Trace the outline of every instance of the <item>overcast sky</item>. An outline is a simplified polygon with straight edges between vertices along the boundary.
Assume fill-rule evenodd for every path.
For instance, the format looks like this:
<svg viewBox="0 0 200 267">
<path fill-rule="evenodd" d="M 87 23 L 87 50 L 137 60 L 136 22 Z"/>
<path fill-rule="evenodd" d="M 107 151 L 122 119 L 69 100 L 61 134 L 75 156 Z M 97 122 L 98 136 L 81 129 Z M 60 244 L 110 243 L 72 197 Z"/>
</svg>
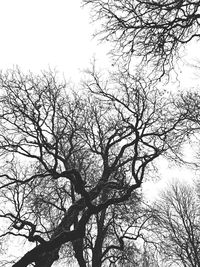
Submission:
<svg viewBox="0 0 200 267">
<path fill-rule="evenodd" d="M 92 39 L 92 34 L 94 30 L 91 24 L 89 24 L 89 18 L 88 9 L 81 7 L 81 0 L 75 0 L 74 1 L 60 0 L 0 0 L 0 51 L 0 69 L 12 68 L 14 65 L 18 65 L 23 70 L 39 71 L 40 69 L 55 68 L 59 71 L 65 73 L 66 78 L 76 79 L 80 70 L 87 68 L 92 57 L 96 56 L 100 62 L 107 62 L 105 45 L 97 45 L 97 40 Z"/>
<path fill-rule="evenodd" d="M 64 72 L 66 79 L 72 78 L 72 80 L 77 80 L 80 76 L 80 71 L 88 67 L 90 61 L 95 56 L 98 60 L 98 65 L 111 67 L 107 55 L 108 49 L 108 45 L 98 44 L 97 39 L 92 38 L 95 28 L 94 24 L 89 24 L 90 21 L 88 8 L 81 8 L 81 0 L 68 1 L 66 0 L 0 0 L 0 69 L 12 68 L 14 65 L 18 65 L 23 70 L 39 71 L 50 68 L 55 68 L 62 73 Z M 195 48 L 190 50 L 191 58 L 196 55 Z M 182 77 L 186 86 L 188 79 L 185 79 L 185 73 Z M 190 74 L 187 70 L 187 76 Z"/>
</svg>

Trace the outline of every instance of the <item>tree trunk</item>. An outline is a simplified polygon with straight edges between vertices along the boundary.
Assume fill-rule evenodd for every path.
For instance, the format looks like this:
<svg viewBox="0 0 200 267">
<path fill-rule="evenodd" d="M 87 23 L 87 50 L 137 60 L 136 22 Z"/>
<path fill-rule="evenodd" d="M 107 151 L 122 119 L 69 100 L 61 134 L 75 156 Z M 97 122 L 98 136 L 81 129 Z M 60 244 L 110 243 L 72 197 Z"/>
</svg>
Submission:
<svg viewBox="0 0 200 267">
<path fill-rule="evenodd" d="M 89 212 L 82 216 L 81 220 L 79 221 L 80 229 L 70 231 L 70 227 L 76 220 L 79 213 L 81 211 L 85 208 L 85 201 L 83 197 L 74 203 L 68 210 L 61 222 L 57 227 L 48 244 L 47 248 L 49 252 L 44 252 L 43 255 L 41 251 L 41 247 L 43 251 L 45 246 L 41 245 L 38 246 L 28 252 L 18 261 L 12 267 L 22 267 L 27 266 L 35 261 L 37 267 L 48 267 L 52 266 L 53 262 L 59 259 L 58 253 L 62 244 L 66 242 L 75 240 L 83 237 L 85 230 L 85 225 L 92 213 Z M 101 191 L 104 183 L 100 183 L 89 192 L 90 198 L 92 200 L 96 198 Z M 49 249 L 49 245 L 54 247 L 54 251 Z M 36 256 L 41 254 L 43 256 Z M 56 247 L 57 243 L 59 245 Z M 40 259 L 37 258 L 40 257 Z"/>
<path fill-rule="evenodd" d="M 52 251 L 54 252 L 46 253 L 36 261 L 35 267 L 51 267 L 54 262 L 55 261 L 59 259 L 59 249 L 55 249 L 57 250 Z"/>
<path fill-rule="evenodd" d="M 93 250 L 92 263 L 92 267 L 101 267 L 101 262 L 102 264 L 101 260 L 102 252 L 102 243 L 99 242 L 99 245 L 97 244 L 98 240 L 97 238 L 96 242 L 95 247 Z"/>
<path fill-rule="evenodd" d="M 97 224 L 98 230 L 96 239 L 95 244 L 92 255 L 92 267 L 101 267 L 102 261 L 102 247 L 105 235 L 104 226 L 104 222 L 106 213 L 106 209 L 101 212 L 99 220 L 97 217 Z M 106 196 L 103 196 L 103 200 L 105 197 Z"/>
<path fill-rule="evenodd" d="M 83 239 L 78 239 L 72 242 L 74 251 L 75 251 L 75 256 L 77 260 L 80 267 L 86 267 L 86 263 L 83 255 Z"/>
</svg>

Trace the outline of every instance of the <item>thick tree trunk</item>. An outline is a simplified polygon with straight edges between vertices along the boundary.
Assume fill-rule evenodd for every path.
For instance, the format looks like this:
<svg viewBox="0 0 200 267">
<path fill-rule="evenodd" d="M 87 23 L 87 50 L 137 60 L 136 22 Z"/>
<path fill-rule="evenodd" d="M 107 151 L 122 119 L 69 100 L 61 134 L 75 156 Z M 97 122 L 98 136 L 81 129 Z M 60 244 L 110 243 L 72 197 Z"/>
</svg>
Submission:
<svg viewBox="0 0 200 267">
<path fill-rule="evenodd" d="M 86 263 L 83 255 L 83 239 L 78 239 L 72 242 L 74 251 L 75 251 L 75 256 L 77 260 L 80 267 L 86 267 Z"/>
<path fill-rule="evenodd" d="M 36 262 L 36 263 L 35 267 L 51 267 L 54 262 L 55 261 L 59 259 L 59 249 L 58 249 L 54 250 L 55 251 L 49 253 L 45 253 L 44 256 L 40 257 Z"/>
<path fill-rule="evenodd" d="M 58 250 L 59 251 L 62 244 L 67 243 L 65 242 L 76 240 L 83 237 L 85 232 L 85 225 L 93 213 L 89 211 L 84 214 L 79 222 L 79 229 L 73 230 L 71 231 L 69 230 L 71 226 L 76 220 L 79 213 L 81 211 L 86 207 L 84 198 L 81 198 L 74 203 L 68 210 L 61 222 L 55 231 L 50 241 L 43 245 L 42 244 L 36 247 L 28 252 L 17 262 L 12 267 L 26 267 L 30 264 L 34 262 L 38 264 L 37 267 L 48 267 L 52 266 L 53 262 L 59 258 L 57 253 L 57 257 L 52 255 L 51 254 Z M 105 177 L 105 181 L 104 180 L 100 181 L 98 185 L 89 192 L 90 199 L 93 200 L 98 196 L 102 189 L 106 180 L 107 182 L 107 177 Z M 41 258 L 41 263 L 40 265 L 39 258 Z M 104 174 L 107 175 L 109 174 Z"/>
<path fill-rule="evenodd" d="M 41 258 L 37 260 L 36 265 L 35 267 L 51 267 L 54 262 L 59 259 L 59 253 L 60 247 L 58 247 L 58 248 L 51 252 L 44 253 L 44 256 L 40 257 Z M 70 215 L 69 217 L 65 216 L 60 224 L 55 231 L 51 238 L 51 240 L 55 240 L 53 239 L 64 231 L 62 230 L 69 231 L 70 229 L 71 222 L 70 219 Z M 78 210 L 73 210 L 75 211 L 71 213 L 73 214 L 68 213 L 69 216 L 70 214 L 72 218 L 73 217 L 73 220 L 77 221 L 77 218 Z M 75 216 L 76 218 L 75 220 L 74 218 Z M 84 264 L 83 267 L 85 267 Z M 78 222 L 77 223 L 78 225 Z"/>
<path fill-rule="evenodd" d="M 92 261 L 92 267 L 101 267 L 102 261 L 102 247 L 105 235 L 104 228 L 104 222 L 106 213 L 106 209 L 101 212 L 100 217 L 101 218 L 97 219 L 97 224 L 98 230 L 95 245 L 93 250 Z M 105 199 L 105 195 L 101 198 Z"/>
<path fill-rule="evenodd" d="M 102 252 L 102 245 L 99 241 L 99 245 L 97 244 L 98 240 L 97 238 L 96 242 L 95 247 L 93 250 L 92 263 L 92 267 L 101 267 L 101 262 L 102 264 L 101 260 Z"/>
</svg>

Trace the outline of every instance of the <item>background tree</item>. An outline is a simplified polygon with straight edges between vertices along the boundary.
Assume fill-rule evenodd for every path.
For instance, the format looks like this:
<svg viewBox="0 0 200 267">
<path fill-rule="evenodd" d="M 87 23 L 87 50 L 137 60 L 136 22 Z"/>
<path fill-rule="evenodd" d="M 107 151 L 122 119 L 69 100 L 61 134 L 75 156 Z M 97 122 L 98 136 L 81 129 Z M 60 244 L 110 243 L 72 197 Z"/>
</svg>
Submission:
<svg viewBox="0 0 200 267">
<path fill-rule="evenodd" d="M 173 264 L 179 266 L 193 266 L 195 267 L 200 265 L 200 242 L 199 237 L 200 229 L 199 224 L 200 220 L 199 211 L 199 198 L 198 198 L 194 187 L 188 184 L 178 183 L 173 183 L 167 190 L 163 190 L 161 197 L 156 203 L 154 207 L 154 218 L 152 226 L 155 239 L 156 246 L 163 261 L 167 266 Z"/>
<path fill-rule="evenodd" d="M 175 62 L 179 56 L 180 48 L 183 47 L 193 39 L 199 39 L 199 21 L 200 15 L 199 11 L 200 5 L 199 1 L 165 0 L 161 1 L 134 0 L 124 0 L 120 1 L 112 0 L 83 0 L 83 3 L 91 5 L 91 12 L 93 20 L 102 22 L 97 30 L 97 35 L 100 35 L 101 40 L 114 42 L 114 48 L 112 52 L 115 56 L 123 58 L 122 62 L 126 64 L 129 63 L 132 56 L 139 57 L 144 64 L 142 65 L 143 69 L 148 61 L 154 70 L 161 72 L 162 74 L 166 73 L 173 68 Z"/>
<path fill-rule="evenodd" d="M 152 169 L 156 159 L 162 155 L 174 158 L 178 156 L 181 144 L 187 139 L 191 131 L 190 127 L 186 123 L 186 114 L 181 114 L 174 103 L 172 96 L 165 94 L 140 77 L 135 77 L 127 73 L 118 73 L 109 77 L 107 81 L 103 81 L 94 69 L 88 74 L 91 78 L 85 82 L 83 92 L 75 95 L 64 83 L 58 82 L 55 75 L 50 72 L 45 72 L 41 75 L 35 76 L 31 74 L 24 75 L 19 70 L 9 71 L 0 75 L 0 87 L 2 92 L 0 100 L 0 138 L 1 172 L 1 199 L 4 204 L 1 209 L 1 220 L 7 222 L 6 226 L 2 231 L 1 237 L 10 236 L 20 236 L 34 243 L 34 247 L 18 260 L 13 266 L 18 267 L 28 266 L 33 263 L 38 267 L 50 267 L 59 257 L 59 253 L 66 242 L 82 239 L 85 235 L 86 227 L 92 216 L 100 216 L 100 213 L 130 199 L 135 190 L 141 187 L 142 183 Z"/>
</svg>

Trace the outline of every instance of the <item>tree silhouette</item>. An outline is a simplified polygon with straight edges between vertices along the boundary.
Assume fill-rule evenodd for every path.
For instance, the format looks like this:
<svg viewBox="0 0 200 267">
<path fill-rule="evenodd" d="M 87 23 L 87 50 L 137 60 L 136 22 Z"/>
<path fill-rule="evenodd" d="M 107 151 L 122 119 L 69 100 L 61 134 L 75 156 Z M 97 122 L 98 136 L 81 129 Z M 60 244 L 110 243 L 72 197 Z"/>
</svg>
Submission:
<svg viewBox="0 0 200 267">
<path fill-rule="evenodd" d="M 174 183 L 167 190 L 163 191 L 159 201 L 155 204 L 154 209 L 154 218 L 152 226 L 155 239 L 154 240 L 157 245 L 156 245 L 162 259 L 166 264 L 176 263 L 181 266 L 199 266 L 200 262 L 199 253 L 199 230 L 200 232 L 199 223 L 199 200 L 195 191 L 195 188 L 188 184 Z"/>
<path fill-rule="evenodd" d="M 85 236 L 89 220 L 94 216 L 101 216 L 101 213 L 129 200 L 151 171 L 157 158 L 161 156 L 178 157 L 181 144 L 187 139 L 191 131 L 187 119 L 186 113 L 181 113 L 172 96 L 152 86 L 151 82 L 124 72 L 112 75 L 104 82 L 93 68 L 88 74 L 89 78 L 85 81 L 81 90 L 75 94 L 66 83 L 58 82 L 55 74 L 51 72 L 44 72 L 40 75 L 24 74 L 17 70 L 13 70 L 0 74 L 0 86 L 1 90 L 0 105 L 0 145 L 1 165 L 0 196 L 3 204 L 0 215 L 1 220 L 7 222 L 7 227 L 2 230 L 1 236 L 21 237 L 35 244 L 34 248 L 30 250 L 15 263 L 12 267 L 24 267 L 33 263 L 38 267 L 50 267 L 59 257 L 59 252 L 66 243 L 81 239 Z"/>
<path fill-rule="evenodd" d="M 122 57 L 122 62 L 126 64 L 129 63 L 132 56 L 140 57 L 143 63 L 142 66 L 144 68 L 147 62 L 153 69 L 155 74 L 160 76 L 166 74 L 173 68 L 175 63 L 179 57 L 180 48 L 183 47 L 192 40 L 195 39 L 199 40 L 199 23 L 200 15 L 199 11 L 200 5 L 199 1 L 165 0 L 160 1 L 148 0 L 124 0 L 120 1 L 112 0 L 83 0 L 83 3 L 91 5 L 91 13 L 94 21 L 100 21 L 100 26 L 97 30 L 97 35 L 99 35 L 101 40 L 108 41 L 114 43 L 113 54 L 118 57 Z"/>
</svg>

